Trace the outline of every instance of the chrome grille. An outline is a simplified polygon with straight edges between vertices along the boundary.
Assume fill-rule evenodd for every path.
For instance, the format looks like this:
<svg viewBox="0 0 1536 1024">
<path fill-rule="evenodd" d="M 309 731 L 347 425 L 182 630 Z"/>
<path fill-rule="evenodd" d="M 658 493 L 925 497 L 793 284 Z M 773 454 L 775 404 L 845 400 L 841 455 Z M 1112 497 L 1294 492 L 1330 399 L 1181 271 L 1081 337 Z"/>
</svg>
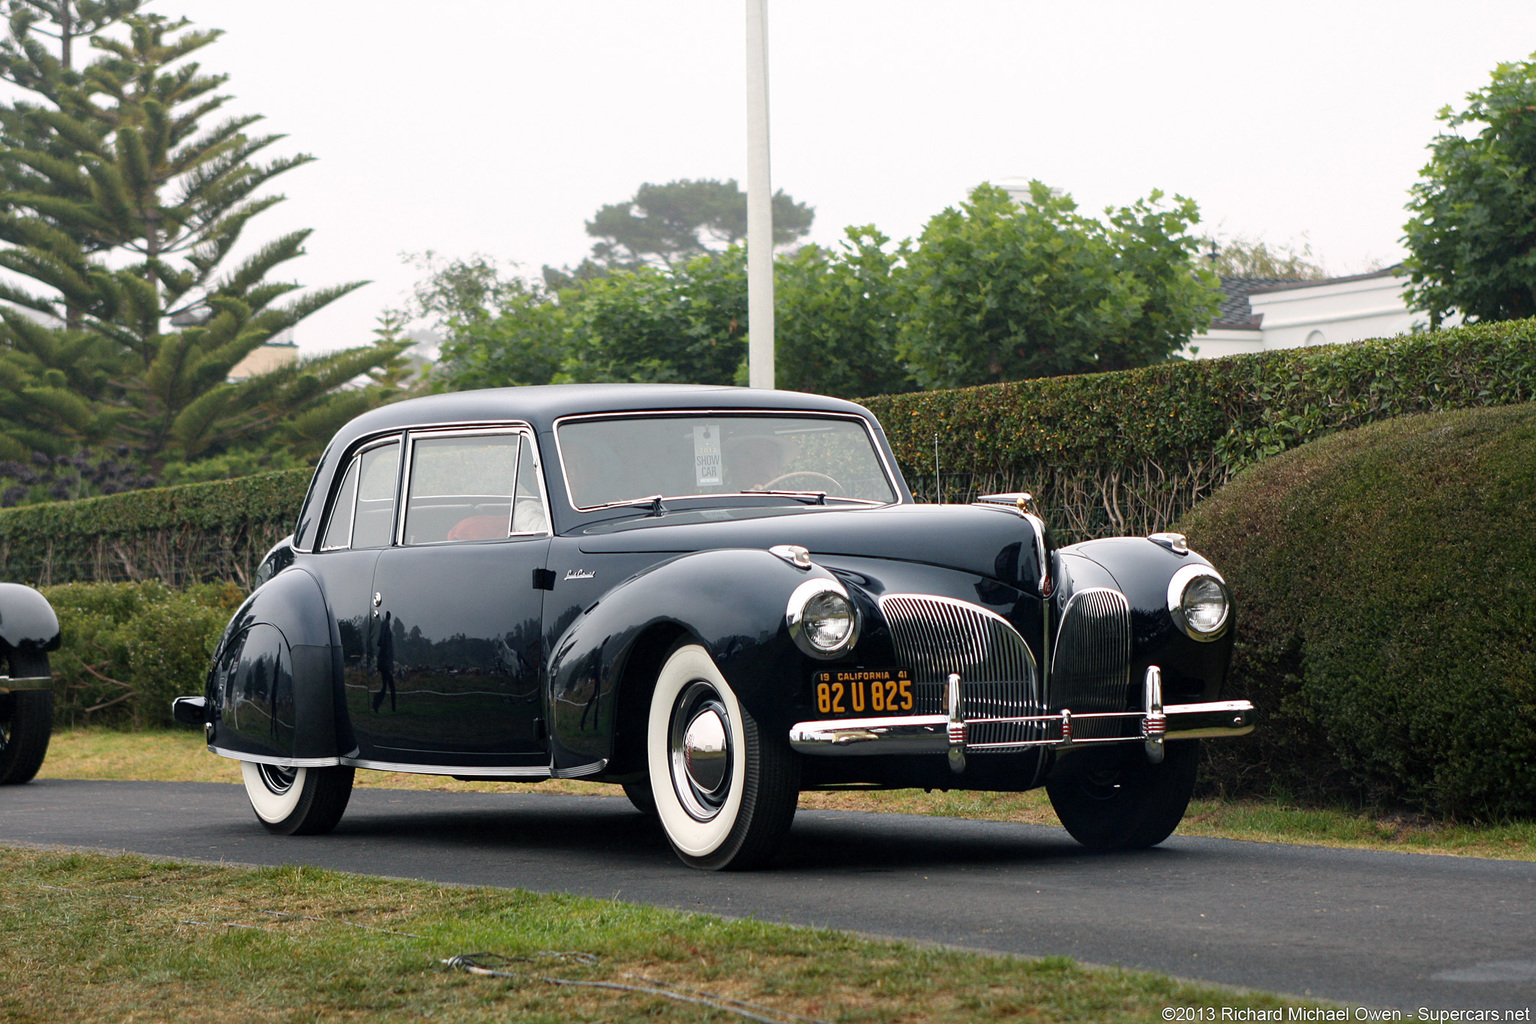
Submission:
<svg viewBox="0 0 1536 1024">
<path fill-rule="evenodd" d="M 1050 673 L 1048 699 L 1051 712 L 1070 709 L 1074 716 L 1074 735 L 1085 738 L 1117 735 L 1124 725 L 1118 719 L 1078 721 L 1076 716 L 1087 713 L 1126 711 L 1129 706 L 1129 667 L 1131 651 L 1130 607 L 1124 593 L 1108 588 L 1091 588 L 1074 593 L 1063 612 Z"/>
<path fill-rule="evenodd" d="M 1038 677 L 1034 657 L 1021 635 L 1002 617 L 975 604 L 931 595 L 891 594 L 879 598 L 880 609 L 889 629 L 899 663 L 913 672 L 916 714 L 945 714 L 944 685 L 950 672 L 961 676 L 962 712 L 966 720 L 1024 716 L 1040 714 Z M 1044 726 L 1024 723 L 978 723 L 971 728 L 971 744 L 1018 743 L 1041 738 Z"/>
</svg>

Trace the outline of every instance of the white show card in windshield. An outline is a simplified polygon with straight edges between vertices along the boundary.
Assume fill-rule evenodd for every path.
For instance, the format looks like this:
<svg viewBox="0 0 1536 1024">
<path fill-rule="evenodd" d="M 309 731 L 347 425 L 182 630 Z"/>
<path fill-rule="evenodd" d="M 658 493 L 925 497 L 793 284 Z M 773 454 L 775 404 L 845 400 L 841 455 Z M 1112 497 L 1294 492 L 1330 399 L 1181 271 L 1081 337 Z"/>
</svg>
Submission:
<svg viewBox="0 0 1536 1024">
<path fill-rule="evenodd" d="M 717 486 L 723 484 L 722 461 L 722 451 L 719 424 L 707 424 L 693 427 L 693 438 L 695 465 L 695 486 Z"/>
</svg>

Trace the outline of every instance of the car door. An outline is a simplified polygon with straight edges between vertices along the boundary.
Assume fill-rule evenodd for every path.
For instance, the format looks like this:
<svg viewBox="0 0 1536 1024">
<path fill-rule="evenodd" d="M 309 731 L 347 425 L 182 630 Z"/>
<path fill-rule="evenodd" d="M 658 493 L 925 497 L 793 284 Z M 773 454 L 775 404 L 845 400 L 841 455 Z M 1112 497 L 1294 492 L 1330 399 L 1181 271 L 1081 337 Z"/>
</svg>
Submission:
<svg viewBox="0 0 1536 1024">
<path fill-rule="evenodd" d="M 535 588 L 535 570 L 544 570 L 550 541 L 548 512 L 531 432 L 523 426 L 492 429 L 411 432 L 407 440 L 402 506 L 395 543 L 381 552 L 374 570 L 371 619 L 375 686 L 360 707 L 349 690 L 349 711 L 365 759 L 385 763 L 473 769 L 542 768 L 549 764 L 543 699 L 541 615 L 543 591 Z"/>
</svg>

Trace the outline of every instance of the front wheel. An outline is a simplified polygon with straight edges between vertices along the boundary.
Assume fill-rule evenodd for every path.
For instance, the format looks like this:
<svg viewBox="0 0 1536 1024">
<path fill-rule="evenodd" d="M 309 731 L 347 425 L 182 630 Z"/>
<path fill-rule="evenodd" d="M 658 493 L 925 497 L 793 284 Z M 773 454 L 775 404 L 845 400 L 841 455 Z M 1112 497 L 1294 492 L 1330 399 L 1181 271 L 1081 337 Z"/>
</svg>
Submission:
<svg viewBox="0 0 1536 1024">
<path fill-rule="evenodd" d="M 53 694 L 51 690 L 17 690 L 0 697 L 9 710 L 0 710 L 0 785 L 21 784 L 29 781 L 38 773 L 46 754 L 52 727 Z"/>
<path fill-rule="evenodd" d="M 1201 747 L 1197 740 L 1167 742 L 1164 760 L 1156 765 L 1142 758 L 1139 749 L 1120 764 L 1048 781 L 1046 788 L 1053 807 L 1066 830 L 1082 845 L 1097 850 L 1141 849 L 1154 846 L 1166 839 L 1180 823 L 1194 789 Z"/>
<path fill-rule="evenodd" d="M 243 778 L 248 798 L 259 820 L 269 832 L 286 835 L 311 835 L 329 833 L 341 819 L 350 797 L 355 770 L 349 766 L 305 767 L 296 768 L 248 762 L 241 762 Z"/>
<path fill-rule="evenodd" d="M 675 647 L 660 671 L 650 705 L 647 733 L 647 760 L 656 812 L 676 853 L 688 865 L 707 870 L 748 869 L 762 865 L 776 852 L 790 828 L 798 799 L 799 762 L 788 744 L 763 735 L 705 650 L 694 643 Z"/>
</svg>

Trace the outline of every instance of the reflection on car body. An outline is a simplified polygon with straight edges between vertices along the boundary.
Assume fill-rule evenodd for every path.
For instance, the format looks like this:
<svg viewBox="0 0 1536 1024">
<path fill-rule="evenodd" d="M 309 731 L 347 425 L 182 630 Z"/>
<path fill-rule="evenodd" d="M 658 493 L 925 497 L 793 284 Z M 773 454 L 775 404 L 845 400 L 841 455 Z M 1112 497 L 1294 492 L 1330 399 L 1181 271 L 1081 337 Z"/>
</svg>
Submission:
<svg viewBox="0 0 1536 1024">
<path fill-rule="evenodd" d="M 1022 790 L 1044 785 L 1068 830 L 1088 846 L 1118 848 L 1160 843 L 1180 820 L 1194 783 L 1200 737 L 1240 735 L 1251 728 L 1251 705 L 1220 698 L 1231 647 L 1232 609 L 1222 576 L 1173 534 L 1099 540 L 1056 549 L 1027 495 L 990 495 L 968 505 L 918 505 L 899 474 L 879 424 L 860 405 L 824 397 L 742 389 L 649 385 L 587 385 L 470 392 L 406 401 L 368 413 L 341 429 L 321 459 L 292 535 L 273 549 L 219 645 L 203 696 L 178 699 L 177 719 L 205 727 L 210 750 L 242 761 L 248 795 L 261 821 L 274 832 L 327 832 L 340 818 L 359 767 L 510 781 L 576 777 L 619 783 L 637 807 L 656 816 L 683 861 L 706 869 L 761 865 L 783 843 L 801 789 L 856 787 Z"/>
</svg>

